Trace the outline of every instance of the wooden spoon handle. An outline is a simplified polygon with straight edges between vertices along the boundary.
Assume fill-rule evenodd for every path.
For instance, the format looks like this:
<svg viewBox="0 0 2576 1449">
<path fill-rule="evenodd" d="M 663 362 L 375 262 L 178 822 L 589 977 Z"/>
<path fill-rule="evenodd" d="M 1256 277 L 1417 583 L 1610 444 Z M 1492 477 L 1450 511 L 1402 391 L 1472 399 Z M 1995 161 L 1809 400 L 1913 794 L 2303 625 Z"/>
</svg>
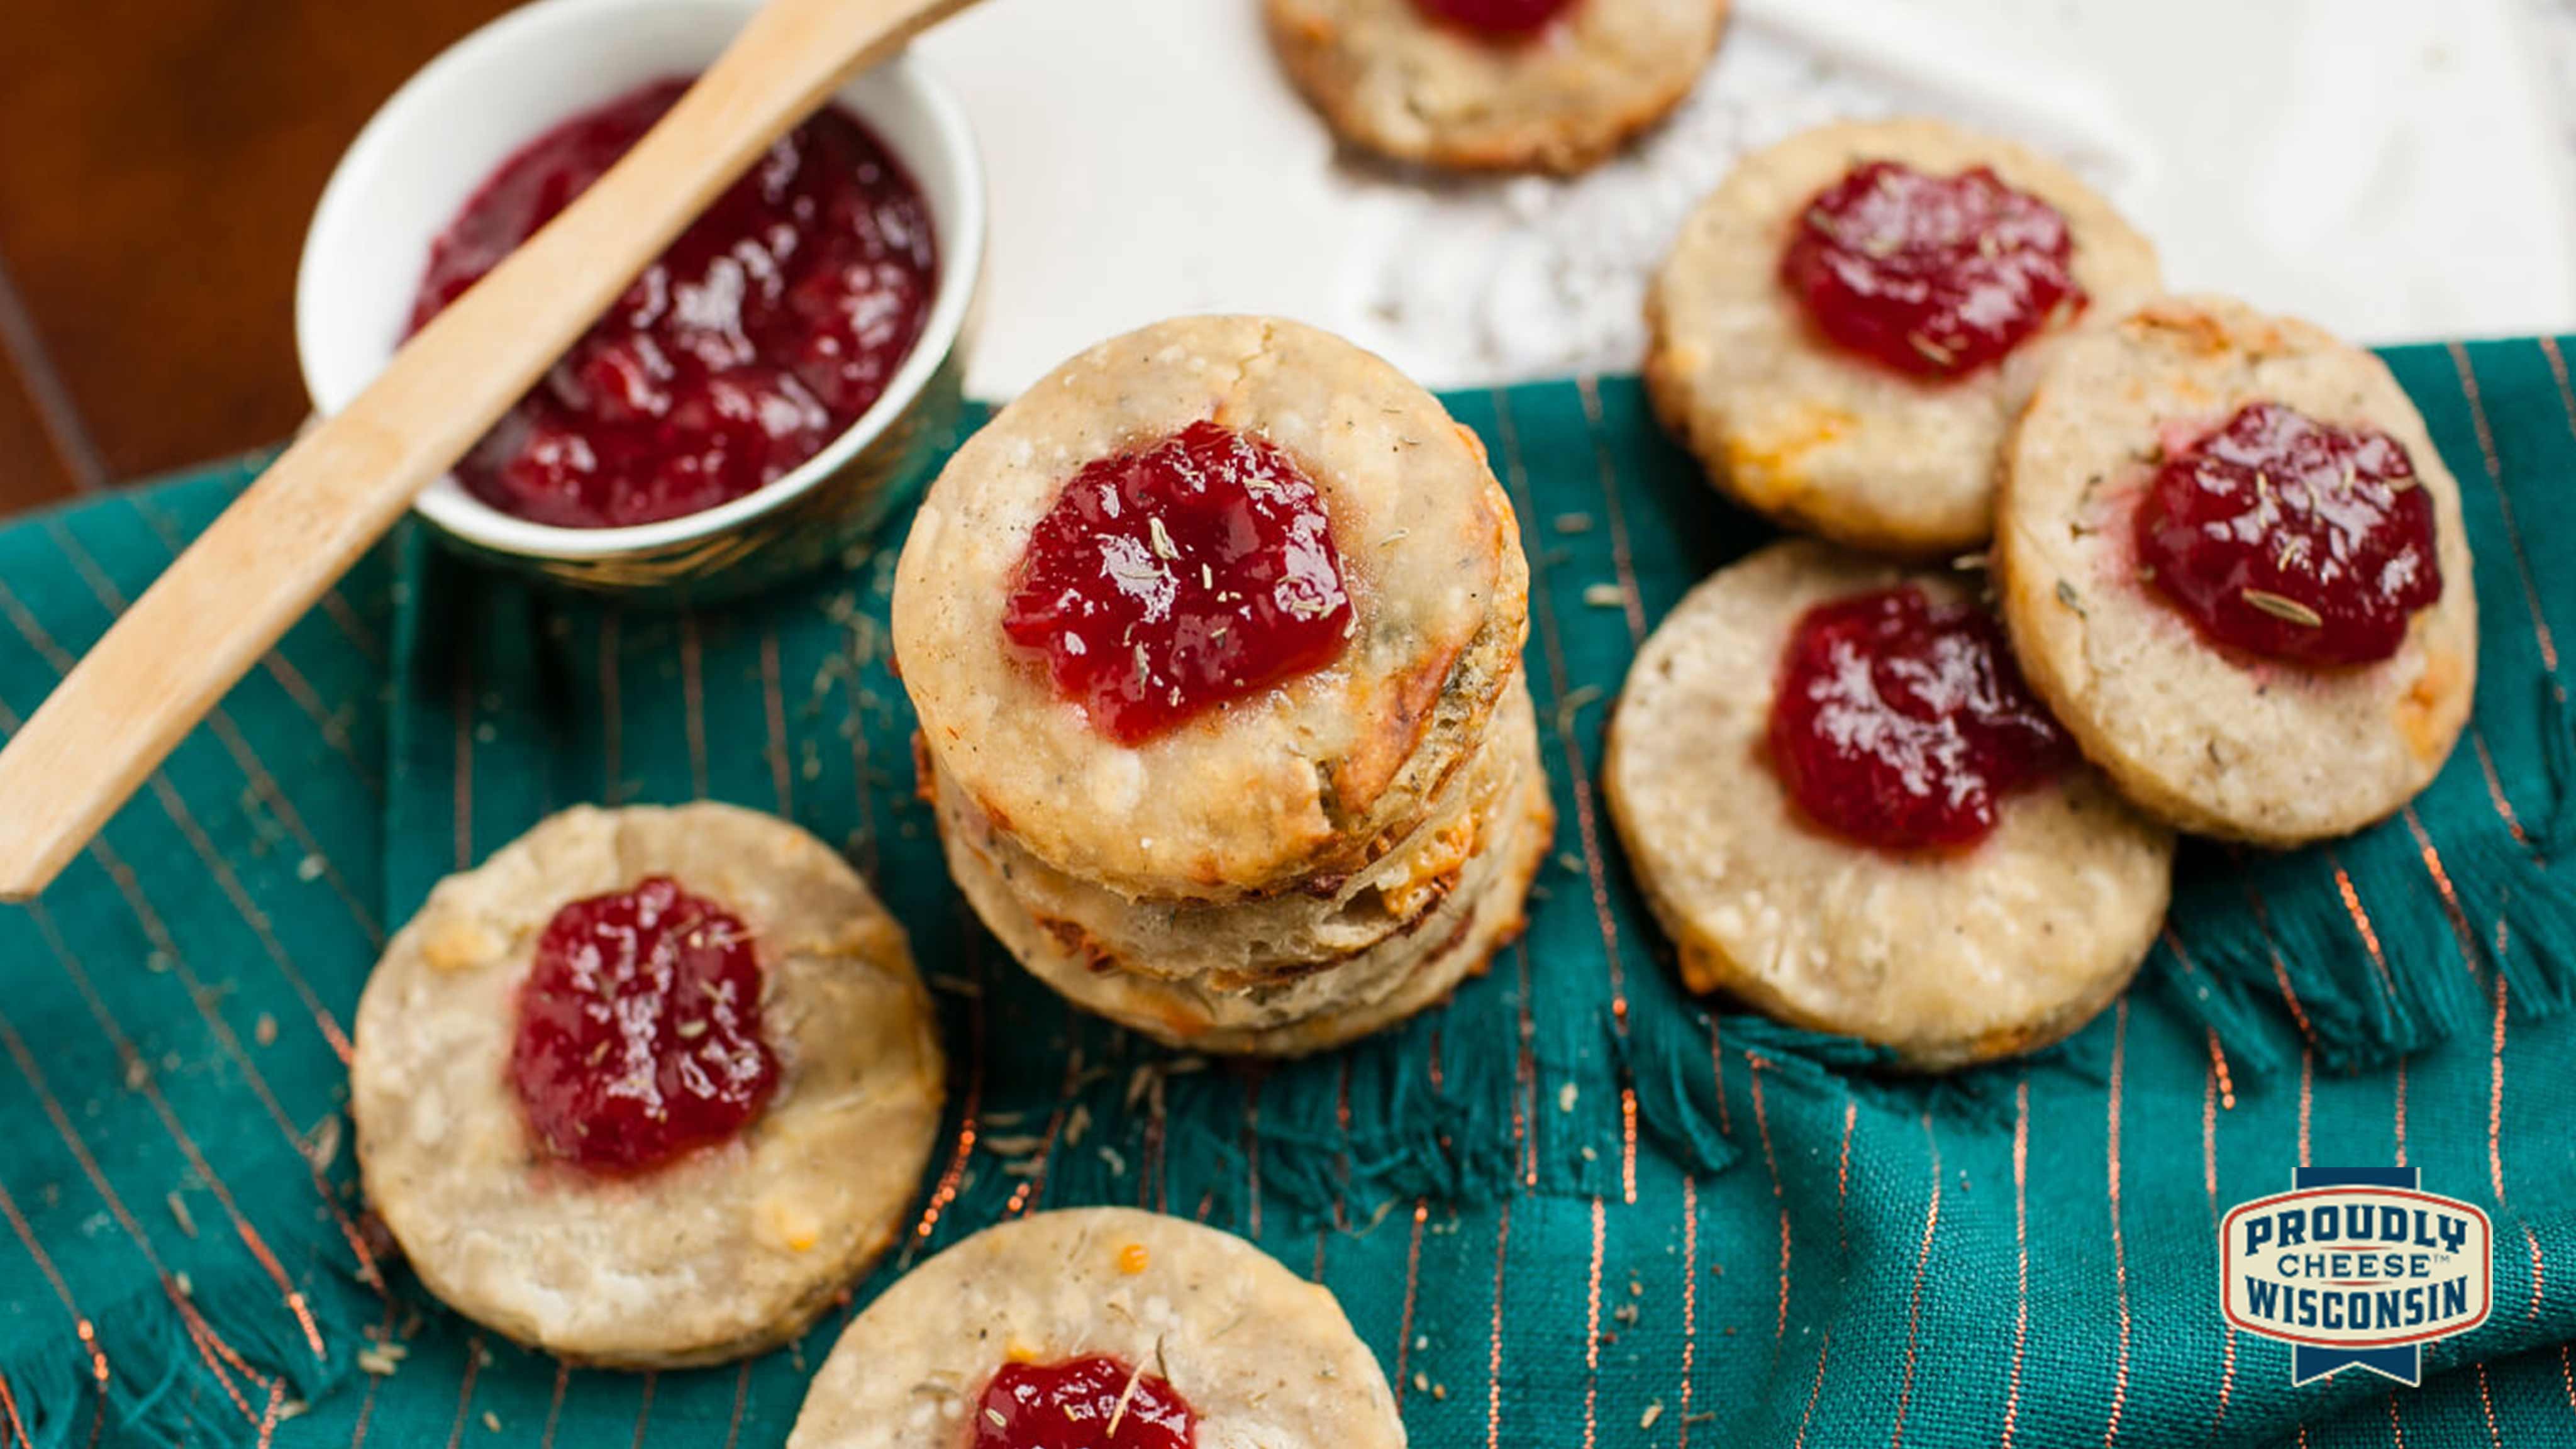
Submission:
<svg viewBox="0 0 2576 1449">
<path fill-rule="evenodd" d="M 660 123 L 582 196 L 401 348 L 371 387 L 284 452 L 119 619 L 0 752 L 0 899 L 25 900 L 40 890 L 263 653 L 399 518 L 419 491 L 448 471 L 714 197 L 845 78 L 972 0 L 771 0 Z"/>
</svg>

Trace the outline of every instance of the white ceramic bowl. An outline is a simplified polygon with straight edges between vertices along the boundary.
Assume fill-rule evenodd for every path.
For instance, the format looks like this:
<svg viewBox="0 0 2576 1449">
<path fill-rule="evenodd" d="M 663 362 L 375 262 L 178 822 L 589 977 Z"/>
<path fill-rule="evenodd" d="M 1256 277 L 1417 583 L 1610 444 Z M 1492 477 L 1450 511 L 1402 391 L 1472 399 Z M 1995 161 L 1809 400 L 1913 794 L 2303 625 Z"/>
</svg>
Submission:
<svg viewBox="0 0 2576 1449">
<path fill-rule="evenodd" d="M 756 0 L 540 0 L 496 19 L 441 54 L 384 103 L 337 165 L 307 234 L 296 287 L 296 346 L 314 406 L 326 415 L 346 405 L 376 376 L 400 342 L 432 243 L 482 181 L 522 146 L 555 125 L 661 77 L 694 75 L 710 64 L 756 7 Z M 739 591 L 838 556 L 877 524 L 927 474 L 928 454 L 948 439 L 958 412 L 963 346 L 985 249 L 986 212 L 981 164 L 962 110 L 916 60 L 901 56 L 846 83 L 834 99 L 867 124 L 908 168 L 927 201 L 937 230 L 940 276 L 922 335 L 875 405 L 812 460 L 752 494 L 692 515 L 635 526 L 586 530 L 538 524 L 501 512 L 445 477 L 421 494 L 415 509 L 449 539 L 486 559 L 600 590 L 673 592 L 694 598 Z"/>
</svg>

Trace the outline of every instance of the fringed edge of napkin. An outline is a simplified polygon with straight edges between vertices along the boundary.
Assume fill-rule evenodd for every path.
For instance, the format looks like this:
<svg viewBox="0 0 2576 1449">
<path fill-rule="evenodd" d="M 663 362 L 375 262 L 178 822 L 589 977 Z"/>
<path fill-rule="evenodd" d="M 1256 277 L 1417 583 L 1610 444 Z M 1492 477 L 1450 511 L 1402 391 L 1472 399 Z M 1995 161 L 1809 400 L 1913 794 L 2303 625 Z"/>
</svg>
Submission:
<svg viewBox="0 0 2576 1449">
<path fill-rule="evenodd" d="M 1700 1173 L 1724 1172 L 1741 1157 L 1725 1130 L 1709 1033 L 1713 1025 L 1724 1056 L 1754 1063 L 1788 1088 L 1819 1097 L 1844 1097 L 1907 1118 L 1924 1113 L 1982 1128 L 2010 1127 L 2019 1085 L 2035 1073 L 2066 1073 L 2093 1084 L 2107 1083 L 2109 1072 L 2109 1012 L 2067 1039 L 2019 1057 L 1942 1074 L 1927 1074 L 1904 1067 L 1887 1047 L 1857 1038 L 1802 1029 L 1750 1014 L 1711 1015 L 1696 1008 L 1658 1015 L 1662 1020 L 1640 1031 L 1633 1024 L 1621 1050 L 1638 1093 L 1640 1119 L 1663 1145 Z"/>
<path fill-rule="evenodd" d="M 298 1242 L 273 1222 L 262 1229 L 262 1241 L 279 1263 L 311 1263 L 316 1268 L 294 1279 L 297 1300 L 289 1302 L 275 1280 L 244 1254 L 219 1271 L 206 1269 L 138 1291 L 83 1322 L 89 1334 L 21 1354 L 5 1366 L 16 1414 L 8 1439 L 41 1449 L 100 1442 L 266 1444 L 278 1425 L 350 1378 L 360 1368 L 354 1348 L 369 1326 L 385 1317 L 385 1298 L 367 1283 L 339 1240 L 317 1232 Z M 337 1357 L 318 1356 L 303 1327 L 307 1322 L 322 1344 L 339 1349 Z"/>
<path fill-rule="evenodd" d="M 2455 809 L 2431 820 L 2414 806 L 2356 836 L 2281 855 L 2208 846 L 2188 848 L 2158 963 L 2171 998 L 2213 1032 L 2237 1062 L 2254 1073 L 2269 1072 L 2311 1050 L 2331 1071 L 2352 1072 L 2383 1066 L 2490 1019 L 2489 982 L 2499 982 L 2511 1005 L 2532 1019 L 2556 1014 L 2576 1000 L 2576 877 L 2559 860 L 2576 838 L 2576 725 L 2563 692 L 2545 680 L 2537 687 L 2547 812 L 2528 824 L 2496 809 Z"/>
<path fill-rule="evenodd" d="M 1424 1070 L 1422 1054 L 1383 1038 L 1349 1057 L 1347 1074 L 1326 1085 L 1325 1075 L 1339 1073 L 1341 1063 L 1300 1064 L 1294 1070 L 1313 1073 L 1301 1091 L 1262 1090 L 1254 1139 L 1261 1145 L 1261 1190 L 1307 1225 L 1365 1226 L 1402 1202 L 1489 1202 L 1512 1190 L 1514 1153 L 1509 1117 L 1517 1077 L 1507 1058 L 1493 1052 L 1452 1054 L 1436 1087 Z M 1208 1126 L 1225 1118 L 1199 1104 L 1184 1116 L 1183 1140 L 1216 1160 L 1239 1161 L 1244 1170 L 1227 1176 L 1248 1185 L 1250 1161 Z"/>
</svg>

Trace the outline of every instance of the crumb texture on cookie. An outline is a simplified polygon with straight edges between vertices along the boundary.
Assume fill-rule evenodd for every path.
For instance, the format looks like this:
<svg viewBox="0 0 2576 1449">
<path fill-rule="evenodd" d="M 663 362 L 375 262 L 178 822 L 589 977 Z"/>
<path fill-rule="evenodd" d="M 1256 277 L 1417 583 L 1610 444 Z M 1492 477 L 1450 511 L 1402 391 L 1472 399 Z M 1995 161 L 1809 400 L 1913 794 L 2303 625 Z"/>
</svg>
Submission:
<svg viewBox="0 0 2576 1449">
<path fill-rule="evenodd" d="M 1727 0 L 1578 0 L 1543 29 L 1529 36 L 1488 36 L 1434 15 L 1416 0 L 1264 0 L 1269 31 L 1287 74 L 1344 140 L 1392 158 L 1460 169 L 1578 171 L 1597 163 L 1669 112 L 1697 83 L 1724 30 Z"/>
<path fill-rule="evenodd" d="M 1801 819 L 1769 762 L 1765 740 L 1782 649 L 1796 620 L 1815 604 L 1908 581 L 1943 602 L 1969 597 L 1955 577 L 1870 562 L 1814 542 L 1778 543 L 1720 571 L 1686 597 L 1641 649 L 1611 722 L 1604 777 L 1609 806 L 1648 904 L 1676 942 L 1686 983 L 1696 992 L 1722 991 L 1788 1023 L 1878 1041 L 1917 1067 L 1946 1068 L 2035 1048 L 2078 1028 L 2122 989 L 2154 940 L 2169 893 L 2172 836 L 2126 808 L 2098 776 L 2079 765 L 2003 799 L 1992 834 L 1966 851 L 1894 854 L 1852 844 Z"/>
<path fill-rule="evenodd" d="M 943 1097 L 943 1067 L 932 1012 L 898 926 L 843 860 L 803 830 L 757 812 L 704 803 L 673 808 L 573 809 L 549 818 L 473 870 L 445 879 L 388 947 L 358 1006 L 350 1091 L 365 1192 L 425 1284 L 452 1308 L 512 1338 L 578 1362 L 653 1368 L 711 1362 L 754 1352 L 796 1334 L 894 1239 L 930 1153 Z M 779 1061 L 776 1095 L 733 1139 L 635 1177 L 600 1179 L 550 1161 L 536 1144 L 507 1076 L 520 990 L 541 934 L 565 902 L 629 888 L 660 875 L 722 905 L 750 929 L 761 961 L 766 1036 Z"/>
<path fill-rule="evenodd" d="M 1171 320 L 1096 346 L 1059 368 L 998 414 L 955 454 L 925 499 L 898 564 L 892 623 L 895 650 L 931 756 L 983 813 L 1056 868 L 1124 892 L 1228 899 L 1362 862 L 1381 834 L 1410 828 L 1468 753 L 1515 667 L 1526 624 L 1526 571 L 1514 516 L 1477 442 L 1427 393 L 1377 357 L 1309 326 L 1255 316 Z M 1296 461 L 1320 492 L 1352 600 L 1353 637 L 1332 662 L 1132 748 L 1115 741 L 1005 640 L 1001 616 L 1036 524 L 1084 466 L 1206 421 L 1258 436 Z"/>
<path fill-rule="evenodd" d="M 2120 314 L 2157 290 L 2160 273 L 2153 249 L 2111 206 L 2066 169 L 2015 144 L 1924 119 L 1840 122 L 1807 131 L 1745 159 L 1690 217 L 1649 289 L 1646 379 L 1657 413 L 1727 493 L 1757 512 L 1859 548 L 1924 555 L 1974 547 L 1992 531 L 1995 468 L 2009 425 L 2072 325 L 2062 319 L 2018 344 L 1996 364 L 1948 379 L 1915 377 L 1825 339 L 1781 280 L 1782 257 L 1809 201 L 1860 163 L 1886 160 L 1940 176 L 1988 166 L 2006 185 L 2044 201 L 2063 218 L 2072 242 L 2072 281 L 2091 301 L 2075 322 Z"/>
<path fill-rule="evenodd" d="M 1995 560 L 2005 615 L 2028 677 L 2091 756 L 2137 804 L 2184 829 L 2279 847 L 2348 833 L 2394 812 L 2436 775 L 2468 718 L 2476 675 L 2476 598 L 2458 488 L 2413 406 L 2380 360 L 2300 321 L 2268 316 L 2229 298 L 2163 298 L 2069 344 L 2042 382 L 2009 447 Z M 2252 403 L 2279 402 L 2323 423 L 2376 429 L 2402 446 L 2430 510 L 2441 596 L 2414 614 L 2393 654 L 2373 664 L 2317 668 L 2217 649 L 2138 571 L 2133 518 L 2167 449 L 2186 446 Z"/>
<path fill-rule="evenodd" d="M 816 1375 L 788 1442 L 789 1449 L 954 1449 L 969 1439 L 966 1419 L 996 1372 L 1011 1360 L 1044 1363 L 1102 1354 L 1158 1374 L 1192 1406 L 1202 1449 L 1401 1449 L 1407 1440 L 1384 1374 L 1328 1289 L 1299 1278 L 1241 1238 L 1183 1220 L 1124 1208 L 1079 1208 L 1040 1213 L 979 1232 L 914 1269 L 853 1319 Z"/>
</svg>

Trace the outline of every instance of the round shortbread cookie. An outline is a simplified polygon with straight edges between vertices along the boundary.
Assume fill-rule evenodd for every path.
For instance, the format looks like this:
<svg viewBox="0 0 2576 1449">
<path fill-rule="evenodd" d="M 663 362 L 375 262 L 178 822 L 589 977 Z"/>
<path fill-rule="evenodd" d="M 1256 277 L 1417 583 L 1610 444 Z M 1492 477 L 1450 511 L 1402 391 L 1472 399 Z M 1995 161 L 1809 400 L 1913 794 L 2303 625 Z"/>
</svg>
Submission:
<svg viewBox="0 0 2576 1449">
<path fill-rule="evenodd" d="M 1236 899 L 1363 867 L 1412 831 L 1451 774 L 1478 746 L 1491 711 L 1514 674 L 1526 628 L 1526 569 L 1514 516 L 1475 436 L 1387 363 L 1331 335 L 1299 324 L 1251 316 L 1170 320 L 1092 348 L 1043 379 L 964 444 L 930 490 L 902 552 L 893 598 L 892 637 L 927 752 L 985 816 L 1053 867 L 1128 895 Z M 1133 748 L 1116 742 L 1006 641 L 1001 620 L 1032 531 L 1079 469 L 1208 420 L 1264 439 L 1296 461 L 1320 493 L 1353 607 L 1354 637 L 1331 664 L 1205 714 Z"/>
<path fill-rule="evenodd" d="M 1856 547 L 1921 556 L 1973 548 L 1992 531 L 1996 469 L 2008 428 L 2069 328 L 2053 323 L 1994 364 L 1952 379 L 1918 379 L 1833 343 L 1818 330 L 1780 276 L 1783 253 L 1809 202 L 1859 163 L 1884 159 L 1943 176 L 1981 165 L 2057 210 L 2068 224 L 2074 279 L 2091 300 L 2081 317 L 2116 317 L 2157 290 L 2160 272 L 2151 245 L 2068 170 L 2015 144 L 1923 119 L 1841 122 L 1810 130 L 1746 158 L 1689 218 L 1649 290 L 1646 380 L 1658 414 L 1722 489 L 1750 509 Z"/>
<path fill-rule="evenodd" d="M 746 1355 L 793 1337 L 896 1237 L 933 1145 L 944 1088 L 935 1020 L 899 927 L 840 856 L 793 824 L 730 806 L 698 804 L 675 808 L 573 809 L 549 818 L 473 870 L 442 881 L 378 963 L 358 1006 L 350 1102 L 365 1193 L 426 1286 L 452 1308 L 510 1337 L 575 1361 L 634 1367 L 683 1367 Z M 764 1034 L 780 1065 L 776 1093 L 735 1138 L 635 1177 L 595 1178 L 543 1154 L 508 1075 L 520 997 L 541 934 L 560 907 L 659 875 L 722 905 L 750 928 L 761 969 Z"/>
<path fill-rule="evenodd" d="M 2270 317 L 2230 298 L 2164 298 L 2068 347 L 2045 377 L 2009 447 L 1995 559 L 2004 613 L 2027 676 L 2092 759 L 2138 804 L 2183 829 L 2280 847 L 2351 832 L 2399 809 L 2439 771 L 2471 711 L 2478 648 L 2475 591 L 2458 487 L 2411 402 L 2379 359 L 2301 321 Z M 2221 423 L 2243 405 L 2268 399 L 2325 422 L 2374 427 L 2402 444 L 2432 501 L 2442 596 L 2415 615 L 2398 653 L 2374 665 L 2319 670 L 2221 652 L 2137 575 L 2132 518 L 2167 442 Z"/>
<path fill-rule="evenodd" d="M 2038 1048 L 2079 1028 L 2122 990 L 2156 938 L 2168 897 L 2173 838 L 2129 809 L 2096 773 L 2078 764 L 2053 780 L 2003 797 L 1993 833 L 1966 850 L 1896 854 L 1850 843 L 1804 820 L 1769 761 L 1768 727 L 1785 644 L 1807 609 L 1849 594 L 1914 582 L 1937 602 L 1969 596 L 1956 576 L 1861 559 L 1813 541 L 1774 544 L 1724 569 L 1694 589 L 1650 636 L 1631 669 L 1609 729 L 1604 781 L 1610 809 L 1647 902 L 1677 945 L 1684 981 L 1696 992 L 1725 992 L 1789 1024 L 1881 1042 L 1912 1066 L 1939 1070 Z"/>
<path fill-rule="evenodd" d="M 1045 1212 L 983 1230 L 919 1265 L 853 1319 L 813 1380 L 788 1442 L 789 1449 L 950 1449 L 967 1442 L 985 1388 L 1007 1363 L 1049 1364 L 1103 1355 L 1163 1378 L 1194 1411 L 1199 1449 L 1401 1449 L 1407 1439 L 1384 1374 L 1328 1289 L 1299 1278 L 1257 1248 L 1229 1234 L 1177 1218 L 1122 1208 L 1094 1207 Z"/>
<path fill-rule="evenodd" d="M 1329 878 L 1266 897 L 1229 902 L 1131 898 L 1054 870 L 980 815 L 946 775 L 934 768 L 933 792 L 943 838 L 968 846 L 1004 879 L 1017 904 L 1066 949 L 1100 967 L 1237 992 L 1334 967 L 1415 930 L 1457 887 L 1479 840 L 1489 837 L 1495 814 L 1518 806 L 1517 786 L 1524 771 L 1536 769 L 1535 717 L 1525 682 L 1516 679 L 1506 692 L 1475 755 L 1454 773 L 1420 826 L 1383 857 L 1337 882 Z"/>
<path fill-rule="evenodd" d="M 1490 38 L 1427 14 L 1416 0 L 1265 0 L 1271 40 L 1289 76 L 1344 140 L 1395 159 L 1460 169 L 1580 172 L 1608 156 L 1670 112 L 1696 84 L 1722 36 L 1728 0 L 1579 0 L 1535 36 Z"/>
<path fill-rule="evenodd" d="M 1328 1049 L 1374 1033 L 1442 1002 L 1522 929 L 1527 892 L 1552 839 L 1554 818 L 1544 775 L 1531 760 L 1506 807 L 1495 812 L 1453 889 L 1407 932 L 1358 955 L 1307 975 L 1233 992 L 1141 976 L 1103 965 L 1033 919 L 989 861 L 952 843 L 949 853 L 952 873 L 987 925 L 1030 973 L 1076 1005 L 1173 1046 L 1212 1053 L 1287 1057 Z"/>
</svg>

